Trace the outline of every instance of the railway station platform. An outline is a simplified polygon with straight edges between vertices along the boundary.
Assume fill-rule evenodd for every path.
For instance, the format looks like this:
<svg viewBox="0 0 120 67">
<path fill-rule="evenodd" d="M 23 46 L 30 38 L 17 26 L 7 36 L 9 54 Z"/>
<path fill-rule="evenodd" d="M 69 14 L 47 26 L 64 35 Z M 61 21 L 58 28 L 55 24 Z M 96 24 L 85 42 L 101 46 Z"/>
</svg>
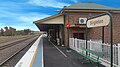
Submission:
<svg viewBox="0 0 120 67">
<path fill-rule="evenodd" d="M 68 48 L 60 46 L 56 46 L 55 44 L 50 41 L 48 41 L 47 37 L 44 35 L 43 35 L 39 37 L 33 45 L 26 53 L 16 65 L 15 67 L 96 67 L 93 65 L 97 65 L 94 63 L 95 64 L 90 63 L 86 63 L 82 64 L 80 63 L 84 61 L 81 56 L 77 55 L 79 54 L 73 50 L 70 51 L 72 52 L 67 52 L 66 49 Z M 101 65 L 100 65 L 99 67 L 105 67 Z"/>
</svg>

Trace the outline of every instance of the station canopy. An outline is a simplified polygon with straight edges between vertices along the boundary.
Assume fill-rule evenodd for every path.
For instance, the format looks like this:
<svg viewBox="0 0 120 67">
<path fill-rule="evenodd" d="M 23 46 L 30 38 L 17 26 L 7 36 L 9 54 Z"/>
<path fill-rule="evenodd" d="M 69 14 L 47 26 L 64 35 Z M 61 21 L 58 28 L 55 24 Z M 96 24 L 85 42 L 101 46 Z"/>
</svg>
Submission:
<svg viewBox="0 0 120 67">
<path fill-rule="evenodd" d="M 59 14 L 58 14 L 54 16 L 52 16 L 38 20 L 33 22 L 35 25 L 36 23 L 36 25 L 39 29 L 41 31 L 47 31 L 49 29 L 54 29 L 55 28 L 59 25 L 63 25 L 64 24 L 63 15 Z"/>
</svg>

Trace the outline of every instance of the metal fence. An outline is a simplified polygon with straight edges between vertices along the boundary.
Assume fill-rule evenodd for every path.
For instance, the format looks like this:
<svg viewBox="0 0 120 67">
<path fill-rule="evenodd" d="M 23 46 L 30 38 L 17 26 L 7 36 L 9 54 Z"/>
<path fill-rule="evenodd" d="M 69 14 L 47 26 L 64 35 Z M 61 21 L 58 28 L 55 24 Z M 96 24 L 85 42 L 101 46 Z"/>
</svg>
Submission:
<svg viewBox="0 0 120 67">
<path fill-rule="evenodd" d="M 87 43 L 88 43 L 87 48 L 94 51 L 99 52 L 100 52 L 104 53 L 103 57 L 100 58 L 100 59 L 102 63 L 100 63 L 106 66 L 106 67 L 110 67 L 111 56 L 110 58 L 111 54 L 111 51 L 110 44 L 106 44 L 99 41 L 95 41 L 89 40 Z M 70 48 L 78 52 L 81 52 L 81 48 L 86 48 L 86 44 L 86 40 L 76 39 L 78 38 L 73 39 L 75 38 L 70 38 L 69 40 Z M 116 46 L 114 43 L 113 48 L 113 63 L 114 67 L 120 67 L 120 44 L 116 44 Z M 94 57 L 96 56 L 91 56 Z"/>
</svg>

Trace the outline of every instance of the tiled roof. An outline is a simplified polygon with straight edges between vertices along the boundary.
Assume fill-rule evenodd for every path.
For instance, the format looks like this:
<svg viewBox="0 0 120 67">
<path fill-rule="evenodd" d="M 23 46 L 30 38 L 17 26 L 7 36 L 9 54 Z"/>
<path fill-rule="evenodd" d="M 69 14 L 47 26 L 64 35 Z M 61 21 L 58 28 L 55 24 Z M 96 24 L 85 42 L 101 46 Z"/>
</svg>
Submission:
<svg viewBox="0 0 120 67">
<path fill-rule="evenodd" d="M 69 6 L 64 7 L 63 9 L 91 9 L 104 10 L 120 10 L 119 8 L 114 8 L 102 5 L 93 3 L 75 3 L 77 4 L 73 4 Z"/>
</svg>

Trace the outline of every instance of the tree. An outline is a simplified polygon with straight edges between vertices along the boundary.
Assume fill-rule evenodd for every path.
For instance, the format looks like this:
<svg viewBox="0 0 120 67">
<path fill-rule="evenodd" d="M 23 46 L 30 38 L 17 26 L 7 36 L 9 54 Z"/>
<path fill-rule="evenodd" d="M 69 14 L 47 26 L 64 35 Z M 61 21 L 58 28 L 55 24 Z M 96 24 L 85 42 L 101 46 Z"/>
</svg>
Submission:
<svg viewBox="0 0 120 67">
<path fill-rule="evenodd" d="M 14 28 L 12 28 L 12 36 L 15 36 L 16 34 L 16 29 Z"/>
<path fill-rule="evenodd" d="M 1 27 L 1 36 L 4 36 L 4 31 Z"/>
<path fill-rule="evenodd" d="M 32 31 L 29 29 L 24 29 L 24 34 L 27 35 Z"/>
<path fill-rule="evenodd" d="M 5 31 L 4 35 L 7 36 L 15 36 L 16 34 L 16 29 L 11 27 L 8 28 L 7 26 L 3 28 L 5 29 Z"/>
<path fill-rule="evenodd" d="M 11 27 L 9 27 L 9 35 L 11 36 L 15 36 L 16 32 L 16 29 Z"/>
<path fill-rule="evenodd" d="M 9 36 L 9 31 L 7 26 L 3 28 L 5 29 L 5 31 L 4 35 L 7 36 Z"/>
</svg>

